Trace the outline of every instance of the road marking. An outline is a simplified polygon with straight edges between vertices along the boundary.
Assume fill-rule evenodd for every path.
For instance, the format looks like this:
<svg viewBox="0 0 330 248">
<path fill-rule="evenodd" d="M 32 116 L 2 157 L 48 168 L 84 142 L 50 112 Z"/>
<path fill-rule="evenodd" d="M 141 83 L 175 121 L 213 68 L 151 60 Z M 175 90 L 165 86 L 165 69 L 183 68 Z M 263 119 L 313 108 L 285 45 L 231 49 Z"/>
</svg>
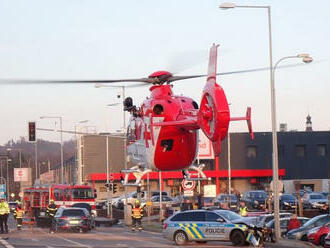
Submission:
<svg viewBox="0 0 330 248">
<path fill-rule="evenodd" d="M 92 248 L 92 246 L 87 245 L 71 240 L 63 237 L 59 235 L 54 236 L 47 232 L 41 231 L 42 232 L 50 236 L 62 239 L 66 241 L 79 246 L 82 247 Z"/>
<path fill-rule="evenodd" d="M 7 241 L 1 238 L 0 239 L 0 243 L 2 244 L 7 248 L 14 248 L 14 246 L 13 246 L 7 242 Z"/>
</svg>

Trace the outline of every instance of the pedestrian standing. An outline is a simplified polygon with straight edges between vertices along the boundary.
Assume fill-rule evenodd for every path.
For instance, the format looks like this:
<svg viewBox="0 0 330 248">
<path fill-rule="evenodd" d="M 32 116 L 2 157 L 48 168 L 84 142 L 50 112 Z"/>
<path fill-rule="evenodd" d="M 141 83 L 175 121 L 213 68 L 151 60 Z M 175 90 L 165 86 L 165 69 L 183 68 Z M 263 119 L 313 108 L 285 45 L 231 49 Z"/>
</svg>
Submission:
<svg viewBox="0 0 330 248">
<path fill-rule="evenodd" d="M 297 219 L 297 215 L 295 214 L 293 214 L 289 221 L 288 226 L 288 231 L 299 228 L 301 225 L 300 221 Z"/>
<path fill-rule="evenodd" d="M 15 210 L 14 213 L 15 219 L 16 217 L 17 225 L 17 229 L 20 230 L 21 230 L 22 226 L 22 221 L 24 213 L 24 209 L 23 211 L 21 204 L 18 204 L 18 205 Z"/>
<path fill-rule="evenodd" d="M 57 207 L 54 202 L 54 200 L 50 200 L 50 204 L 47 207 L 46 214 L 48 215 L 50 227 L 50 232 L 53 233 L 54 233 L 54 226 L 53 219 L 57 211 Z"/>
<path fill-rule="evenodd" d="M 241 217 L 246 217 L 248 213 L 247 210 L 247 206 L 246 208 L 245 202 L 241 201 L 240 204 L 239 211 L 239 215 L 243 216 Z"/>
<path fill-rule="evenodd" d="M 8 227 L 7 222 L 10 211 L 8 203 L 6 202 L 4 198 L 1 198 L 0 201 L 0 233 L 8 233 Z"/>
<path fill-rule="evenodd" d="M 135 231 L 135 228 L 138 227 L 138 230 L 141 231 L 142 231 L 142 225 L 143 209 L 140 205 L 140 204 L 139 200 L 136 200 L 134 206 L 134 208 L 132 210 L 132 231 Z"/>
</svg>

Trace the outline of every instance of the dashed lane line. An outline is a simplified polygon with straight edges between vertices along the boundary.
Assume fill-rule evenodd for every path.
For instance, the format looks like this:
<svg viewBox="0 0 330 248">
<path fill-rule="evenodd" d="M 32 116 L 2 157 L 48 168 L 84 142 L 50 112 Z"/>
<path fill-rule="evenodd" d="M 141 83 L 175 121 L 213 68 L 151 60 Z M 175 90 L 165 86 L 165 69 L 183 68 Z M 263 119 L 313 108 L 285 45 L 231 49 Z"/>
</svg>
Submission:
<svg viewBox="0 0 330 248">
<path fill-rule="evenodd" d="M 80 247 L 83 247 L 92 248 L 92 246 L 87 245 L 71 240 L 63 237 L 59 235 L 56 235 L 56 239 L 57 238 L 64 240 L 68 242 L 76 245 Z M 52 236 L 50 233 L 46 232 L 41 230 L 41 232 L 45 233 L 47 235 Z"/>
<path fill-rule="evenodd" d="M 0 243 L 3 245 L 7 248 L 13 248 L 15 247 L 10 244 L 5 240 L 1 238 L 0 239 Z"/>
</svg>

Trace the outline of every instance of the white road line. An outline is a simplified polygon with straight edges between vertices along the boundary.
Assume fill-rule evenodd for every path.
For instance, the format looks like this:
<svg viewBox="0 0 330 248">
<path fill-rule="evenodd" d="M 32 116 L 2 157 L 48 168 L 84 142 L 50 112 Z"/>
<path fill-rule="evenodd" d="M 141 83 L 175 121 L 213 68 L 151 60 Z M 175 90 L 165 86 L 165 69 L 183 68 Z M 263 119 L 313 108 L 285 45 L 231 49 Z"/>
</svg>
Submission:
<svg viewBox="0 0 330 248">
<path fill-rule="evenodd" d="M 3 245 L 7 248 L 13 248 L 15 247 L 10 244 L 5 240 L 1 238 L 0 239 L 0 243 Z"/>
<path fill-rule="evenodd" d="M 42 232 L 50 236 L 54 237 L 59 238 L 66 241 L 79 246 L 82 247 L 92 248 L 92 246 L 87 245 L 71 240 L 58 235 L 54 236 L 47 232 L 41 231 Z"/>
</svg>

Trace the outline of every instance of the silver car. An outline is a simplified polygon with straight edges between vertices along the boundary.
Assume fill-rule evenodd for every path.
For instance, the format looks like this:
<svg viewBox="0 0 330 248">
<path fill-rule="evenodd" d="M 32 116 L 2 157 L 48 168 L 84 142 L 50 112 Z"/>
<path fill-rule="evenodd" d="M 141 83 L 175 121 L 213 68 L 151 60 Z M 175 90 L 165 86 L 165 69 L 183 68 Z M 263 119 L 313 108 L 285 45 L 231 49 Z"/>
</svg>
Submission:
<svg viewBox="0 0 330 248">
<path fill-rule="evenodd" d="M 231 241 L 235 245 L 244 245 L 247 232 L 247 226 L 242 224 L 234 224 L 220 215 L 216 211 L 202 210 L 192 210 L 188 211 L 178 212 L 166 220 L 164 221 L 163 232 L 164 237 L 175 242 L 178 245 L 183 245 L 189 241 L 195 241 L 200 243 L 204 243 L 208 241 Z"/>
</svg>

